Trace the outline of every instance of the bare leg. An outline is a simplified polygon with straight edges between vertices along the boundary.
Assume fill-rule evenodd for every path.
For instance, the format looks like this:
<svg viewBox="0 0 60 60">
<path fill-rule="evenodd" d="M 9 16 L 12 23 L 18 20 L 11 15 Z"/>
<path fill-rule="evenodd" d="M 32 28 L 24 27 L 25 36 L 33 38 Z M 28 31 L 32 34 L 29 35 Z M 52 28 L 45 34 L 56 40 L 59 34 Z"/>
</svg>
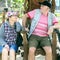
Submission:
<svg viewBox="0 0 60 60">
<path fill-rule="evenodd" d="M 10 49 L 10 53 L 9 58 L 11 60 L 15 60 L 15 53 L 14 49 Z"/>
<path fill-rule="evenodd" d="M 7 48 L 3 48 L 2 53 L 2 60 L 8 60 L 8 52 Z"/>
<path fill-rule="evenodd" d="M 43 47 L 46 53 L 46 55 L 45 60 L 52 60 L 52 50 L 50 46 L 45 46 L 47 47 Z"/>
<path fill-rule="evenodd" d="M 28 60 L 35 60 L 35 54 L 36 48 L 32 47 L 28 49 L 30 50 L 29 51 Z"/>
</svg>

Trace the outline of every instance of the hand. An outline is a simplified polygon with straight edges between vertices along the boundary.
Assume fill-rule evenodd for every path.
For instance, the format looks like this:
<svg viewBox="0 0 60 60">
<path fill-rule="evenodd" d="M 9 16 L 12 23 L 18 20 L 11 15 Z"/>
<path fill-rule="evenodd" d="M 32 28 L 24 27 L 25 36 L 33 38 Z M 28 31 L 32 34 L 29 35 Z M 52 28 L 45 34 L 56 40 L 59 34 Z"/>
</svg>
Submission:
<svg viewBox="0 0 60 60">
<path fill-rule="evenodd" d="M 54 28 L 55 27 L 51 26 L 48 31 L 48 35 L 52 34 L 54 29 Z"/>
<path fill-rule="evenodd" d="M 28 32 L 30 30 L 28 28 L 24 28 L 26 29 L 24 30 Z"/>
<path fill-rule="evenodd" d="M 6 48 L 9 52 L 9 46 L 7 44 L 3 47 Z"/>
<path fill-rule="evenodd" d="M 23 27 L 22 31 L 26 32 L 30 32 L 29 31 L 28 27 Z"/>
</svg>

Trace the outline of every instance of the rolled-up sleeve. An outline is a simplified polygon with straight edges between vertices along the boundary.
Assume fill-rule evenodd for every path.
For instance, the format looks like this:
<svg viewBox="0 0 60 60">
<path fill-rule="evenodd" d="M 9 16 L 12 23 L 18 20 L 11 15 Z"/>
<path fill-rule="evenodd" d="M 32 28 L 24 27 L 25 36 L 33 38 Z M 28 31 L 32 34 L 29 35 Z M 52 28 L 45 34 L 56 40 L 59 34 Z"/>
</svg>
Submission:
<svg viewBox="0 0 60 60">
<path fill-rule="evenodd" d="M 31 20 L 33 18 L 35 14 L 35 10 L 33 10 L 27 13 L 27 14 Z"/>
<path fill-rule="evenodd" d="M 58 21 L 58 20 L 56 16 L 53 18 L 53 25 L 59 22 Z"/>
</svg>

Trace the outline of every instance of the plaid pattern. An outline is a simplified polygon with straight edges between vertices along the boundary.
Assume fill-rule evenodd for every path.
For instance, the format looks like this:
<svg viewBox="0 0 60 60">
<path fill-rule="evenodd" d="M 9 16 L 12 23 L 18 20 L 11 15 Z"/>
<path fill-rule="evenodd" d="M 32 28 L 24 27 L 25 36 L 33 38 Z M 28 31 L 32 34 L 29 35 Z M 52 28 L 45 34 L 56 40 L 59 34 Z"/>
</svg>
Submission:
<svg viewBox="0 0 60 60">
<path fill-rule="evenodd" d="M 4 25 L 5 32 L 4 30 L 5 38 L 5 43 L 6 41 L 8 45 L 15 44 L 16 42 L 17 34 L 14 28 L 13 28 L 6 23 Z"/>
</svg>

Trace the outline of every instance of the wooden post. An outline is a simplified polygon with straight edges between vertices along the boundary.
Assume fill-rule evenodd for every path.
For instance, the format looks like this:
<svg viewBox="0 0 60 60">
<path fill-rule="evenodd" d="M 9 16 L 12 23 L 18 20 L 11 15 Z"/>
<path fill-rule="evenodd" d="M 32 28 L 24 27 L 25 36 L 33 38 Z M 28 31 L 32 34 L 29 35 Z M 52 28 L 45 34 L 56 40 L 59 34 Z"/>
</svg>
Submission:
<svg viewBox="0 0 60 60">
<path fill-rule="evenodd" d="M 53 12 L 54 14 L 56 3 L 55 5 L 55 0 L 52 0 L 52 5 L 51 12 Z"/>
<path fill-rule="evenodd" d="M 57 43 L 56 32 L 53 32 L 53 36 L 52 43 L 52 50 L 53 56 L 53 60 L 57 60 L 56 48 Z M 51 12 L 54 13 L 55 9 L 55 4 L 56 6 L 55 1 L 56 0 L 52 0 L 51 4 L 52 2 Z"/>
<path fill-rule="evenodd" d="M 23 41 L 24 51 L 24 55 L 23 60 L 28 60 L 28 40 L 27 42 L 26 32 L 24 32 L 23 35 Z"/>
<path fill-rule="evenodd" d="M 57 56 L 56 51 L 56 47 L 57 43 L 56 32 L 53 32 L 53 36 L 52 43 L 52 51 L 53 55 L 52 53 L 53 57 L 53 60 L 57 60 L 57 58 L 56 54 Z"/>
</svg>

